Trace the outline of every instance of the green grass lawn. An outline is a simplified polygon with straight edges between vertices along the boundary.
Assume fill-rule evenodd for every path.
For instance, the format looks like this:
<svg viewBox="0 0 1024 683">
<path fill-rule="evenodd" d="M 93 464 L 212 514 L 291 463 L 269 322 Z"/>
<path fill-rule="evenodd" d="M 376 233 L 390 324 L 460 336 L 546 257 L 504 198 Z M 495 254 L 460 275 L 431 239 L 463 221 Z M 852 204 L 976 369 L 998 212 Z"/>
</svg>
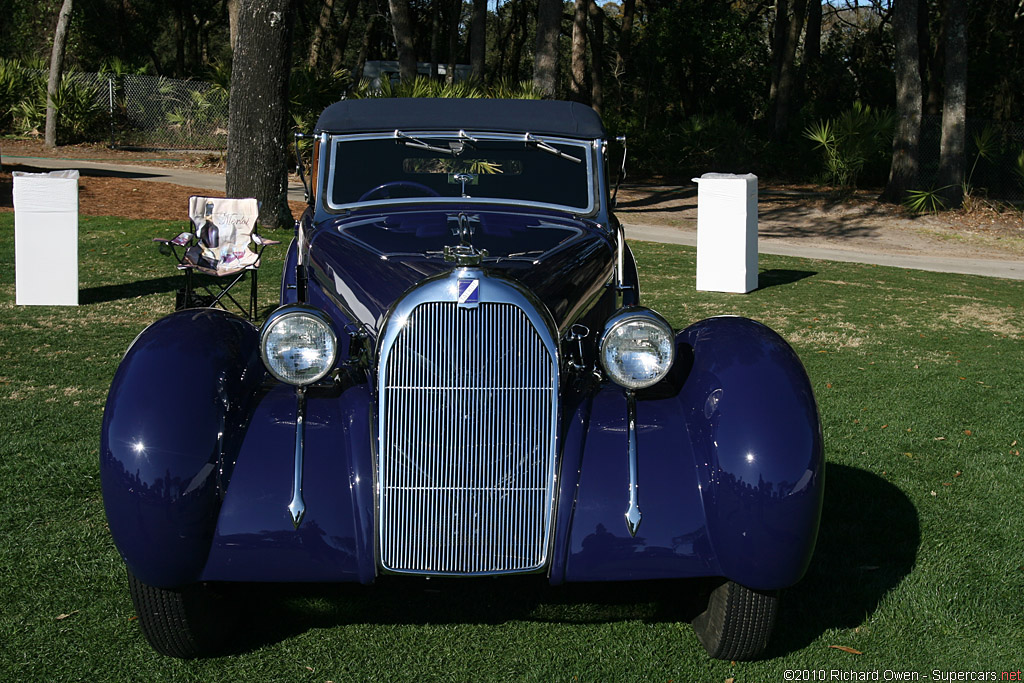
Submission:
<svg viewBox="0 0 1024 683">
<path fill-rule="evenodd" d="M 745 296 L 694 292 L 695 251 L 685 247 L 635 243 L 646 304 L 663 312 L 676 328 L 715 314 L 742 314 L 770 324 L 793 344 L 809 371 L 823 417 L 828 468 L 824 517 L 816 555 L 806 580 L 786 593 L 770 660 L 751 663 L 710 662 L 673 603 L 685 604 L 685 585 L 543 587 L 533 582 L 389 583 L 368 588 L 357 586 L 246 589 L 248 645 L 230 657 L 186 663 L 152 653 L 135 624 L 122 565 L 107 531 L 98 478 L 99 429 L 106 390 L 126 346 L 147 324 L 171 311 L 178 281 L 169 258 L 159 255 L 149 237 L 176 235 L 179 223 L 84 217 L 80 221 L 81 305 L 76 308 L 15 306 L 13 214 L 0 217 L 0 680 L 345 681 L 349 680 L 726 681 L 784 681 L 788 669 L 919 672 L 922 681 L 939 671 L 1016 671 L 1024 666 L 1024 381 L 1024 282 L 769 256 L 761 257 L 761 289 Z M 262 269 L 261 304 L 274 303 L 283 248 Z"/>
</svg>

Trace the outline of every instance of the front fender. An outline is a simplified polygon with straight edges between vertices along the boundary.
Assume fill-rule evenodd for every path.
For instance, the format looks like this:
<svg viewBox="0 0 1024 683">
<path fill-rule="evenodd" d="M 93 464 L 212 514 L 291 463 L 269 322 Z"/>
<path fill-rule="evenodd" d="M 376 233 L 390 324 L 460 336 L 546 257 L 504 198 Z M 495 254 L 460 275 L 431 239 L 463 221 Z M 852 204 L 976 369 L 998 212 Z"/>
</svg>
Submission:
<svg viewBox="0 0 1024 683">
<path fill-rule="evenodd" d="M 723 576 L 751 588 L 767 590 L 787 587 L 797 582 L 807 569 L 816 541 L 823 497 L 824 467 L 822 434 L 816 401 L 807 375 L 795 352 L 780 336 L 762 324 L 740 317 L 717 317 L 698 322 L 677 335 L 677 352 L 693 364 L 678 395 L 695 457 L 710 541 Z"/>
<path fill-rule="evenodd" d="M 258 328 L 238 317 L 215 309 L 192 309 L 168 315 L 143 331 L 129 348 L 114 377 L 105 406 L 101 435 L 100 470 L 106 513 L 114 542 L 130 570 L 145 584 L 162 587 L 175 587 L 196 581 L 206 561 L 224 489 L 245 431 L 250 405 L 266 374 L 259 357 Z"/>
<path fill-rule="evenodd" d="M 608 383 L 573 410 L 565 432 L 552 582 L 723 576 L 751 588 L 768 590 L 787 587 L 802 578 L 814 549 L 821 509 L 824 467 L 821 432 L 816 403 L 802 364 L 784 340 L 764 325 L 746 319 L 721 317 L 701 321 L 676 335 L 677 361 L 666 381 L 637 395 L 638 500 L 642 518 L 635 537 L 629 535 L 625 519 L 628 502 L 628 444 L 626 395 L 622 389 Z"/>
</svg>

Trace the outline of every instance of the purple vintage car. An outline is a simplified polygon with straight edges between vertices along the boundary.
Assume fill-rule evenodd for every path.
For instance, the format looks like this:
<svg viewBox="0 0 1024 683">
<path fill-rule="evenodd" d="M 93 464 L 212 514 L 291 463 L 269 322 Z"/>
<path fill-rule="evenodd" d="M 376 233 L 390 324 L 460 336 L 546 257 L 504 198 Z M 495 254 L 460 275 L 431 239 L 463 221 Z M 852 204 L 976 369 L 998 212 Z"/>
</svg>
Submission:
<svg viewBox="0 0 1024 683">
<path fill-rule="evenodd" d="M 371 99 L 339 102 L 325 109 L 316 126 L 310 199 L 287 254 L 279 306 L 260 327 L 220 309 L 181 310 L 152 324 L 130 346 L 113 381 L 104 416 L 100 460 L 106 511 L 144 634 L 158 652 L 183 658 L 218 652 L 221 633 L 211 627 L 217 586 L 223 582 L 371 582 L 385 574 L 456 578 L 537 573 L 551 583 L 705 578 L 713 586 L 693 626 L 712 657 L 738 659 L 761 655 L 773 629 L 779 590 L 799 582 L 812 556 L 821 512 L 824 470 L 819 416 L 810 383 L 796 354 L 777 334 L 759 323 L 736 317 L 714 317 L 675 332 L 659 314 L 642 306 L 635 262 L 614 214 L 606 134 L 598 115 L 581 104 L 553 101 Z M 188 406 L 188 420 L 169 419 L 168 406 Z"/>
</svg>

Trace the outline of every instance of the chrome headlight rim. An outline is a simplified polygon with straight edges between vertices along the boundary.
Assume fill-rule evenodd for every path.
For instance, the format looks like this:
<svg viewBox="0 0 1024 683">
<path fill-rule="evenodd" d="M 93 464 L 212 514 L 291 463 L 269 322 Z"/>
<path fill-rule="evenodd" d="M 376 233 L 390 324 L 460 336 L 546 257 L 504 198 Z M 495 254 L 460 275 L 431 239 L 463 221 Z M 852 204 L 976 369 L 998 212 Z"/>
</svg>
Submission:
<svg viewBox="0 0 1024 683">
<path fill-rule="evenodd" d="M 319 309 L 303 304 L 288 304 L 273 311 L 264 323 L 260 332 L 260 356 L 265 368 L 276 379 L 286 384 L 299 387 L 309 386 L 323 379 L 333 370 L 338 356 L 338 337 L 333 324 L 328 315 Z M 326 359 L 320 370 L 313 375 L 299 379 L 284 375 L 277 370 L 268 353 L 268 342 L 271 334 L 279 324 L 295 317 L 305 317 L 324 327 L 330 341 L 327 351 Z"/>
<path fill-rule="evenodd" d="M 672 328 L 662 316 L 650 309 L 638 306 L 630 306 L 619 310 L 606 323 L 599 342 L 599 359 L 606 376 L 617 384 L 629 390 L 639 390 L 651 387 L 662 381 L 668 374 L 675 360 L 675 338 Z M 618 372 L 614 364 L 610 362 L 608 353 L 613 350 L 610 345 L 614 342 L 616 332 L 627 325 L 641 325 L 655 328 L 663 335 L 668 345 L 668 358 L 653 376 L 642 378 L 629 377 Z"/>
</svg>

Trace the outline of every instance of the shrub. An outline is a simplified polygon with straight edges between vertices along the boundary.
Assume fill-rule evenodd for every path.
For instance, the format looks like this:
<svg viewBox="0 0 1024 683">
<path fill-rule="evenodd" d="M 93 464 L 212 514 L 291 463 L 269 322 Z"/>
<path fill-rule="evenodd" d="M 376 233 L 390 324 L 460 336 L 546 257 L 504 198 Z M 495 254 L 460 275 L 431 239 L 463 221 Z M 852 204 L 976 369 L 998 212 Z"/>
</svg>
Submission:
<svg viewBox="0 0 1024 683">
<path fill-rule="evenodd" d="M 0 58 L 0 132 L 8 132 L 12 124 L 12 115 L 14 109 L 25 95 L 28 85 L 28 78 L 20 63 L 16 60 L 11 60 Z"/>
<path fill-rule="evenodd" d="M 57 115 L 57 136 L 60 144 L 93 140 L 101 133 L 106 114 L 100 103 L 102 94 L 100 88 L 80 81 L 73 73 L 64 73 L 55 94 L 54 103 Z M 12 122 L 15 131 L 26 135 L 41 135 L 45 126 L 47 102 L 47 71 L 35 69 L 22 69 L 25 78 L 20 100 L 11 107 Z"/>
<path fill-rule="evenodd" d="M 869 106 L 856 101 L 851 109 L 835 118 L 822 120 L 807 127 L 803 133 L 804 137 L 814 142 L 816 148 L 821 148 L 825 164 L 823 181 L 844 190 L 856 188 L 860 176 L 868 163 L 885 158 L 896 118 L 892 112 L 874 110 Z"/>
<path fill-rule="evenodd" d="M 382 80 L 378 90 L 371 90 L 371 82 L 364 78 L 348 95 L 353 98 L 402 97 L 463 98 L 540 99 L 542 95 L 534 87 L 531 81 L 516 82 L 504 79 L 490 86 L 474 79 L 469 79 L 452 83 L 423 76 L 410 81 L 393 83 L 389 80 Z"/>
</svg>

